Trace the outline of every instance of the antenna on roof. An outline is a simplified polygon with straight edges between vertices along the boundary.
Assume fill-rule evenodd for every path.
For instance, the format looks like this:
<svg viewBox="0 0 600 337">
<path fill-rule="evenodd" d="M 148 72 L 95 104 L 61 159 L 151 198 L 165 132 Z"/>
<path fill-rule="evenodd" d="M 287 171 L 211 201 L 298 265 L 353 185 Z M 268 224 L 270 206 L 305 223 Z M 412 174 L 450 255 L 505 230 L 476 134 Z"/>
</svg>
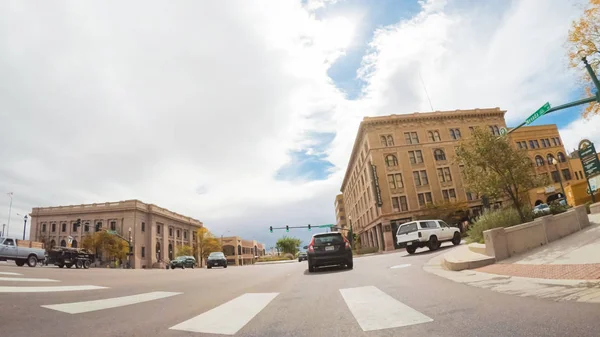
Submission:
<svg viewBox="0 0 600 337">
<path fill-rule="evenodd" d="M 430 106 L 432 112 L 434 111 L 429 95 L 424 81 L 421 75 L 420 71 L 418 71 L 419 76 L 425 92 Z"/>
</svg>

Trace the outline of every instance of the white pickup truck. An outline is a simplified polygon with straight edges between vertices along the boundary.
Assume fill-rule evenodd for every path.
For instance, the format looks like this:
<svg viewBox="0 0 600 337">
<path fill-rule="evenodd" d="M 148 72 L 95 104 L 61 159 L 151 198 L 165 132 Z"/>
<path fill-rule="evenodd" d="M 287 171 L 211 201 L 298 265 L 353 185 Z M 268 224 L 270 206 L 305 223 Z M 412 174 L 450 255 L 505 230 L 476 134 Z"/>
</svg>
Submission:
<svg viewBox="0 0 600 337">
<path fill-rule="evenodd" d="M 406 248 L 406 251 L 410 254 L 414 254 L 417 248 L 428 247 L 431 251 L 438 249 L 442 242 L 450 241 L 455 245 L 461 244 L 461 236 L 459 228 L 449 226 L 448 224 L 441 220 L 420 220 L 418 221 L 413 221 L 402 224 L 397 230 L 396 237 L 399 248 Z"/>
<path fill-rule="evenodd" d="M 17 266 L 23 266 L 26 262 L 29 267 L 35 267 L 39 261 L 45 261 L 45 249 L 33 248 L 19 245 L 20 240 L 13 238 L 0 238 L 0 260 L 4 261 L 9 260 L 14 260 Z"/>
</svg>

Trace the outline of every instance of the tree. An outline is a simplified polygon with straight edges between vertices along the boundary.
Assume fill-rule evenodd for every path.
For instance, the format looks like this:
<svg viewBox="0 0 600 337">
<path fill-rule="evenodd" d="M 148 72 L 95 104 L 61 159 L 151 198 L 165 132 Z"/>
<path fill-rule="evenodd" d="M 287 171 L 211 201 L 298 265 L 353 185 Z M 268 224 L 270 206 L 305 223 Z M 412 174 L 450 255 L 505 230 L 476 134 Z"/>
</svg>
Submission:
<svg viewBox="0 0 600 337">
<path fill-rule="evenodd" d="M 580 19 L 573 22 L 569 34 L 567 44 L 571 67 L 582 68 L 582 58 L 586 57 L 592 68 L 597 74 L 600 69 L 600 0 L 589 0 L 589 5 L 584 11 Z M 588 96 L 592 96 L 592 91 L 595 87 L 587 71 L 582 70 L 582 79 Z M 584 117 L 588 117 L 592 115 L 600 113 L 600 103 L 594 102 L 589 104 L 584 112 Z"/>
<path fill-rule="evenodd" d="M 202 267 L 202 261 L 208 257 L 212 252 L 219 252 L 223 250 L 221 244 L 208 229 L 204 227 L 200 227 L 197 231 L 197 251 L 200 261 L 200 267 Z"/>
<path fill-rule="evenodd" d="M 421 220 L 426 220 L 437 219 L 442 220 L 451 225 L 453 225 L 461 222 L 466 215 L 468 211 L 468 204 L 465 202 L 455 202 L 446 201 L 438 203 L 432 204 L 428 204 L 423 211 L 421 216 L 417 218 Z"/>
<path fill-rule="evenodd" d="M 190 256 L 193 254 L 192 247 L 188 245 L 184 245 L 180 247 L 179 247 L 177 251 L 176 256 Z"/>
<path fill-rule="evenodd" d="M 285 253 L 289 253 L 295 256 L 295 254 L 299 251 L 299 247 L 301 243 L 301 240 L 291 237 L 290 237 L 285 236 L 277 240 L 276 245 L 276 246 L 279 250 L 285 254 Z"/>
<path fill-rule="evenodd" d="M 513 148 L 508 141 L 508 137 L 499 137 L 485 131 L 476 128 L 471 138 L 462 140 L 458 148 L 456 161 L 462 168 L 462 172 L 465 183 L 468 187 L 469 191 L 486 195 L 492 198 L 507 197 L 511 199 L 515 208 L 519 214 L 522 222 L 526 222 L 526 217 L 523 211 L 522 193 L 541 185 L 545 182 L 536 176 L 532 160 L 528 156 L 526 151 Z"/>
<path fill-rule="evenodd" d="M 109 260 L 114 259 L 120 260 L 125 258 L 129 251 L 128 243 L 114 235 L 103 231 L 84 236 L 82 243 L 82 247 L 96 254 L 96 255 L 101 252 L 106 254 L 106 256 Z"/>
</svg>

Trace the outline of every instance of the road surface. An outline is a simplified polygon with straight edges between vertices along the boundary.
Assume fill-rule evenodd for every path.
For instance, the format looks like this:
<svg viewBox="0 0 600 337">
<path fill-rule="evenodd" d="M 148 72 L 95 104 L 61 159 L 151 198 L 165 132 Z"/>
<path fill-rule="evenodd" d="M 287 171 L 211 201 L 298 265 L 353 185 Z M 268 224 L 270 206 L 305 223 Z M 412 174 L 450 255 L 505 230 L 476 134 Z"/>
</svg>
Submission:
<svg viewBox="0 0 600 337">
<path fill-rule="evenodd" d="M 29 268 L 0 263 L 0 326 L 3 336 L 18 337 L 111 336 L 216 336 L 220 335 L 273 337 L 300 336 L 354 337 L 363 336 L 600 336 L 600 305 L 518 297 L 456 283 L 423 271 L 422 265 L 436 254 L 423 249 L 410 257 L 403 252 L 355 258 L 354 270 L 330 269 L 308 274 L 306 261 L 298 263 L 206 269 L 166 270 L 61 269 L 50 267 Z"/>
</svg>

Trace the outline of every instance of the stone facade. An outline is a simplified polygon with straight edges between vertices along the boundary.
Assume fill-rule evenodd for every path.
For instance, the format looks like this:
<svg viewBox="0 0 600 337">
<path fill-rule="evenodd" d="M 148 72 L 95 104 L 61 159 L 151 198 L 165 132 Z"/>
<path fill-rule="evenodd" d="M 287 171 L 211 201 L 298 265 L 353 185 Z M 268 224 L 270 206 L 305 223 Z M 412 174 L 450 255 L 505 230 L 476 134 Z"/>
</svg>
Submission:
<svg viewBox="0 0 600 337">
<path fill-rule="evenodd" d="M 344 205 L 343 194 L 338 194 L 336 197 L 334 205 L 335 206 L 336 218 L 336 226 L 337 228 L 341 228 L 341 232 L 346 236 L 348 231 L 346 215 Z"/>
<path fill-rule="evenodd" d="M 84 236 L 94 233 L 97 225 L 103 229 L 114 230 L 124 237 L 128 238 L 130 234 L 133 241 L 134 254 L 130 261 L 132 268 L 148 268 L 161 266 L 163 262 L 174 258 L 178 248 L 184 245 L 196 248 L 196 230 L 203 226 L 202 222 L 151 204 L 147 204 L 137 200 L 128 200 L 124 201 L 79 205 L 33 208 L 31 214 L 32 219 L 30 236 L 33 240 L 45 242 L 48 246 L 59 245 L 66 246 L 70 235 L 73 239 L 73 247 L 81 246 Z M 77 219 L 81 219 L 82 224 L 79 230 L 72 225 Z"/>
<path fill-rule="evenodd" d="M 223 251 L 227 258 L 228 265 L 247 265 L 255 263 L 256 257 L 263 257 L 266 253 L 264 244 L 260 243 L 255 240 L 245 240 L 237 236 L 233 236 L 231 237 L 224 237 L 220 238 Z"/>
</svg>

